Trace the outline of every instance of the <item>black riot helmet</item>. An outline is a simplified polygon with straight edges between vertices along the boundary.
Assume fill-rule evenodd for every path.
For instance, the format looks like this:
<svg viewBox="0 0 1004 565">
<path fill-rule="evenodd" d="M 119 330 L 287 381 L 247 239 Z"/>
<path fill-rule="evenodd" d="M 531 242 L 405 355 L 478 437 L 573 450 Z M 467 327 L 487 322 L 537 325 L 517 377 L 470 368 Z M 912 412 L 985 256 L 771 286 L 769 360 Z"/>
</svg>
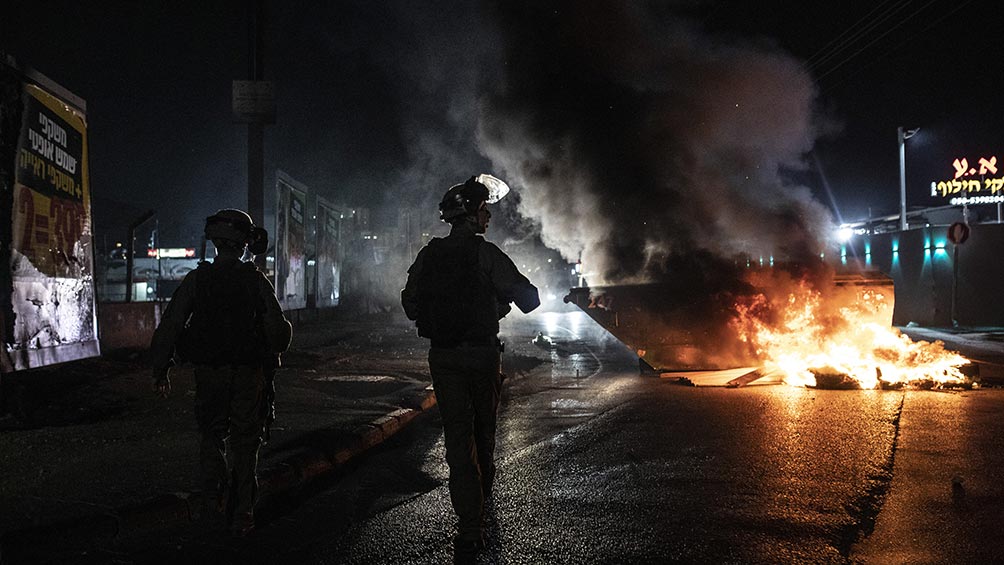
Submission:
<svg viewBox="0 0 1004 565">
<path fill-rule="evenodd" d="M 472 176 L 465 183 L 455 185 L 449 189 L 443 197 L 439 205 L 439 209 L 441 213 L 440 219 L 451 224 L 458 219 L 467 216 L 475 216 L 483 203 L 493 204 L 497 202 L 509 192 L 509 187 L 502 180 L 487 174 L 483 174 L 476 176 Z"/>
<path fill-rule="evenodd" d="M 250 216 L 246 213 L 237 209 L 224 209 L 217 211 L 214 215 L 207 218 L 204 232 L 206 238 L 215 242 L 228 242 L 235 247 L 242 248 L 246 244 L 251 253 L 257 255 L 266 252 L 268 245 L 268 234 L 265 229 L 255 226 Z"/>
</svg>

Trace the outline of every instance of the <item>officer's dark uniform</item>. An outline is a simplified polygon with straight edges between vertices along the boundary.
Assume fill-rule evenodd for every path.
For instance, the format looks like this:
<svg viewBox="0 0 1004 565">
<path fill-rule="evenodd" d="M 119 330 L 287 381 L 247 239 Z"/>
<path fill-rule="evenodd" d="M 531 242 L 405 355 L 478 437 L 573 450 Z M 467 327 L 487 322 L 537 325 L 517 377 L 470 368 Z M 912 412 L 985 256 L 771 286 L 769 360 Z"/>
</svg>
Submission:
<svg viewBox="0 0 1004 565">
<path fill-rule="evenodd" d="M 443 218 L 452 221 L 451 233 L 445 238 L 436 238 L 420 251 L 410 269 L 406 286 L 402 292 L 402 304 L 409 319 L 416 320 L 419 335 L 430 339 L 429 364 L 438 405 L 443 421 L 451 500 L 458 517 L 458 534 L 455 540 L 458 556 L 466 545 L 474 552 L 483 544 L 483 502 L 491 493 L 495 473 L 494 454 L 497 410 L 500 394 L 501 353 L 498 338 L 498 320 L 509 312 L 513 301 L 524 313 L 532 310 L 540 304 L 537 290 L 498 247 L 482 239 L 476 218 L 477 210 L 484 205 L 484 188 L 471 185 L 472 180 L 450 189 L 455 193 L 470 185 L 475 197 L 465 199 L 465 212 L 451 217 L 446 209 Z"/>
<path fill-rule="evenodd" d="M 181 360 L 193 363 L 196 385 L 195 412 L 201 436 L 200 461 L 208 504 L 204 506 L 204 512 L 221 514 L 226 507 L 228 495 L 233 515 L 232 529 L 238 534 L 246 534 L 253 526 L 253 510 L 257 487 L 256 466 L 267 414 L 265 370 L 271 370 L 278 355 L 288 348 L 292 328 L 282 313 L 272 285 L 254 264 L 239 261 L 245 245 L 241 241 L 235 246 L 215 237 L 219 253 L 212 263 L 205 262 L 187 275 L 172 297 L 153 338 L 151 349 L 155 383 L 165 383 L 176 352 Z M 229 440 L 232 475 L 227 472 L 226 440 Z M 214 233 L 207 225 L 207 236 Z M 239 235 L 223 230 L 232 237 Z"/>
</svg>

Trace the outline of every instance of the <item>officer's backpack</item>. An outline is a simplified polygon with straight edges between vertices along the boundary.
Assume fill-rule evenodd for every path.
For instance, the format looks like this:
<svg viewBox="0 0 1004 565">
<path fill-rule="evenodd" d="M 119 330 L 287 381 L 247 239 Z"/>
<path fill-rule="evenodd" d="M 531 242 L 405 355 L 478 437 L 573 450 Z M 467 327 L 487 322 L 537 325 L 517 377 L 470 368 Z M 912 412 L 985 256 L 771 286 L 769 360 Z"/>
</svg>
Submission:
<svg viewBox="0 0 1004 565">
<path fill-rule="evenodd" d="M 199 265 L 196 275 L 196 297 L 193 310 L 180 339 L 178 353 L 183 360 L 202 365 L 218 366 L 234 364 L 254 364 L 260 362 L 267 349 L 262 322 L 264 307 L 258 293 L 260 275 L 254 263 L 239 263 L 235 265 L 220 266 L 204 262 Z"/>
<path fill-rule="evenodd" d="M 479 250 L 484 241 L 481 237 L 471 237 L 457 244 L 438 238 L 431 240 L 426 250 L 419 281 L 419 312 L 416 322 L 419 335 L 448 346 L 467 341 L 478 342 L 497 336 L 498 331 L 498 318 L 497 303 L 493 286 L 479 264 Z"/>
</svg>

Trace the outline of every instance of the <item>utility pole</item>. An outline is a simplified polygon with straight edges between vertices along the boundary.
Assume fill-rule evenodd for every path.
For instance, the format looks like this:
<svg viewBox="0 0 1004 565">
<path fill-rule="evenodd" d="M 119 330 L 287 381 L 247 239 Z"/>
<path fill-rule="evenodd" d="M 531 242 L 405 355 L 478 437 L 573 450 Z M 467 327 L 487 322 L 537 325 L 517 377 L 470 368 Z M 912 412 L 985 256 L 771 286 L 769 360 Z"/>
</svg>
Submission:
<svg viewBox="0 0 1004 565">
<path fill-rule="evenodd" d="M 248 125 L 248 213 L 257 225 L 264 225 L 264 120 L 251 120 Z M 264 0 L 255 0 L 248 4 L 250 12 L 249 25 L 249 80 L 255 82 L 262 81 L 264 77 Z M 263 271 L 265 267 L 265 253 L 255 257 L 255 262 Z"/>
<path fill-rule="evenodd" d="M 900 179 L 900 230 L 905 232 L 908 228 L 907 218 L 906 199 L 905 166 L 905 141 L 917 133 L 919 129 L 906 130 L 902 127 L 898 127 L 897 131 L 899 155 Z"/>
<path fill-rule="evenodd" d="M 131 223 L 128 228 L 126 255 L 126 285 L 125 302 L 132 302 L 134 299 L 134 276 L 133 272 L 134 268 L 135 244 L 135 236 L 137 228 L 155 215 L 154 210 L 149 210 Z"/>
</svg>

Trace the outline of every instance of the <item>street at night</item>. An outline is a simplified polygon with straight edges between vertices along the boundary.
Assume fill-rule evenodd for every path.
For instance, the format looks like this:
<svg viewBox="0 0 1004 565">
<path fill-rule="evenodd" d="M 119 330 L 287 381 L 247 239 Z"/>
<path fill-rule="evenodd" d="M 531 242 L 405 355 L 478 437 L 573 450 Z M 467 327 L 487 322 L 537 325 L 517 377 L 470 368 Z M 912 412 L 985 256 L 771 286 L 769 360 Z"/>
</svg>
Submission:
<svg viewBox="0 0 1004 565">
<path fill-rule="evenodd" d="M 1004 466 L 1004 232 L 1004 40 L 993 12 L 971 0 L 887 0 L 866 4 L 660 0 L 443 0 L 436 2 L 222 0 L 203 2 L 13 0 L 0 7 L 0 564 L 302 563 L 307 564 L 1004 564 L 1004 486 L 997 475 Z"/>
<path fill-rule="evenodd" d="M 734 388 L 691 386 L 638 372 L 637 358 L 581 312 L 567 311 L 540 313 L 504 326 L 509 370 L 500 411 L 497 489 L 491 507 L 490 544 L 480 563 L 932 563 L 993 562 L 1003 555 L 994 530 L 1001 516 L 1003 490 L 991 471 L 1002 464 L 1001 427 L 1004 393 L 1000 389 L 881 391 L 822 390 L 773 384 Z M 93 545 L 63 550 L 53 562 L 174 563 L 178 562 L 261 563 L 448 563 L 451 515 L 440 425 L 435 407 L 404 430 L 333 475 L 323 477 L 287 502 L 271 501 L 259 530 L 245 540 L 218 540 L 185 520 L 96 540 Z M 328 344 L 326 353 L 336 360 L 360 354 L 377 356 L 407 325 L 381 320 L 361 333 L 369 345 L 342 350 Z M 287 368 L 286 395 L 306 377 L 317 379 L 318 365 Z M 263 455 L 266 461 L 282 456 L 284 432 L 279 430 Z M 369 362 L 370 372 L 400 371 L 408 355 L 392 363 Z M 300 407 L 279 404 L 286 426 L 298 420 Z M 539 331 L 552 339 L 546 348 L 530 342 Z M 325 346 L 295 350 L 297 356 L 324 351 Z M 421 350 L 412 350 L 412 365 L 423 362 Z M 397 345 L 407 352 L 412 337 Z M 91 425 L 66 434 L 85 434 Z"/>
</svg>

